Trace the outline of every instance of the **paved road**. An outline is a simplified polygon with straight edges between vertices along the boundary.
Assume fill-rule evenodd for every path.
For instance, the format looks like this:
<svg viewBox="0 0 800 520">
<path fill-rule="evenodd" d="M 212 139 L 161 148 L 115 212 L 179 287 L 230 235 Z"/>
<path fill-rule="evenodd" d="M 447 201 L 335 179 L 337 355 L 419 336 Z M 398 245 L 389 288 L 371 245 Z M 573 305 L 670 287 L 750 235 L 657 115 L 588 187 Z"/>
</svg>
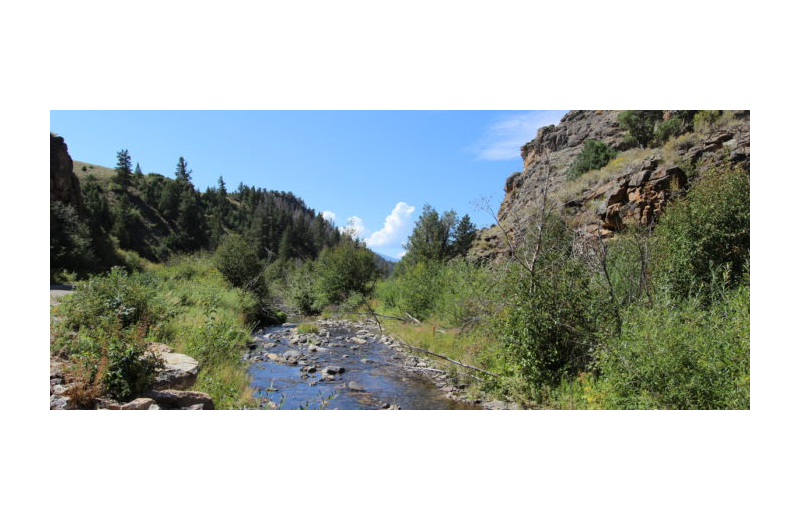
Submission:
<svg viewBox="0 0 800 520">
<path fill-rule="evenodd" d="M 50 302 L 51 306 L 55 304 L 57 300 L 65 295 L 69 294 L 73 291 L 73 286 L 69 285 L 60 285 L 50 284 Z"/>
</svg>

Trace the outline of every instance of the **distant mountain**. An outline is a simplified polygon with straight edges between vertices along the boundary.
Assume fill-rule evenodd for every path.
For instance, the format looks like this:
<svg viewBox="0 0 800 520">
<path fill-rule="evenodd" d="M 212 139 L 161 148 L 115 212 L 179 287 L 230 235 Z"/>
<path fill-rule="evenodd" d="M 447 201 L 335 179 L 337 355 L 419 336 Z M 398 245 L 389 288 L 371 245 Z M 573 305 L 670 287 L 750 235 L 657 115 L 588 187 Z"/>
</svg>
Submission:
<svg viewBox="0 0 800 520">
<path fill-rule="evenodd" d="M 393 263 L 397 263 L 401 260 L 393 257 L 372 251 L 376 254 L 388 262 Z"/>
</svg>

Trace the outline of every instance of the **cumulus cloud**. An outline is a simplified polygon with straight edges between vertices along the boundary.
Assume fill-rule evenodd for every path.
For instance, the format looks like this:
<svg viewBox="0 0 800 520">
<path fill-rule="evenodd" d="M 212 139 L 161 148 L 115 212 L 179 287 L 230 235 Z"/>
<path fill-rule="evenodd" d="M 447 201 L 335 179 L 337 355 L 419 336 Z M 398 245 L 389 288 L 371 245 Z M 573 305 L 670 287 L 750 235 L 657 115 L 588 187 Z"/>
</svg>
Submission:
<svg viewBox="0 0 800 520">
<path fill-rule="evenodd" d="M 480 138 L 470 149 L 479 160 L 508 160 L 520 157 L 520 147 L 534 138 L 539 127 L 558 123 L 566 111 L 533 111 L 521 114 L 508 115 L 498 120 L 489 127 Z"/>
<path fill-rule="evenodd" d="M 369 247 L 385 247 L 399 245 L 407 236 L 410 229 L 411 219 L 411 215 L 416 208 L 404 202 L 398 202 L 390 214 L 386 217 L 383 228 L 371 234 L 365 241 Z"/>
<path fill-rule="evenodd" d="M 401 201 L 397 203 L 391 213 L 386 217 L 382 228 L 373 232 L 369 231 L 365 226 L 362 219 L 357 216 L 353 216 L 348 219 L 348 225 L 339 229 L 344 233 L 363 239 L 367 246 L 376 251 L 399 259 L 404 253 L 401 246 L 410 233 L 412 225 L 412 217 L 415 207 Z"/>
<path fill-rule="evenodd" d="M 327 210 L 322 211 L 322 216 L 325 220 L 329 221 L 334 222 L 336 218 L 336 216 L 334 212 Z"/>
</svg>

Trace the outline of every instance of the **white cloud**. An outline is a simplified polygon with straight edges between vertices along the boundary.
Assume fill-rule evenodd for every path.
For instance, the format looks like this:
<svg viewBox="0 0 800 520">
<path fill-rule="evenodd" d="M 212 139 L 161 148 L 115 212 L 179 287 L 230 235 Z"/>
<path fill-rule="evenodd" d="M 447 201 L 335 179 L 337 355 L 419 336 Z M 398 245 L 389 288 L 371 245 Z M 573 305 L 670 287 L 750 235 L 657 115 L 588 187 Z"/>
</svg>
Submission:
<svg viewBox="0 0 800 520">
<path fill-rule="evenodd" d="M 397 252 L 396 258 L 400 259 L 404 258 L 403 257 L 407 252 L 405 249 L 398 253 Z"/>
<path fill-rule="evenodd" d="M 341 232 L 348 234 L 356 238 L 363 238 L 368 232 L 363 223 L 363 221 L 360 217 L 356 216 L 351 216 L 348 220 L 347 226 L 339 228 Z"/>
<path fill-rule="evenodd" d="M 336 216 L 334 212 L 328 210 L 324 210 L 322 213 L 322 217 L 326 220 L 328 221 L 335 222 Z"/>
<path fill-rule="evenodd" d="M 371 234 L 365 241 L 369 247 L 388 247 L 400 244 L 407 236 L 410 229 L 411 219 L 411 215 L 416 208 L 404 202 L 398 202 L 390 214 L 386 217 L 383 228 Z"/>
<path fill-rule="evenodd" d="M 348 225 L 339 229 L 343 232 L 355 237 L 363 239 L 367 246 L 380 253 L 399 258 L 403 255 L 402 245 L 410 233 L 412 225 L 412 217 L 415 207 L 401 201 L 397 203 L 391 213 L 387 216 L 381 229 L 371 233 L 365 226 L 362 219 L 357 216 L 351 216 L 348 220 Z"/>
<path fill-rule="evenodd" d="M 520 157 L 520 147 L 534 138 L 538 128 L 552 124 L 557 124 L 566 112 L 562 111 L 534 111 L 525 113 L 506 116 L 500 119 L 490 126 L 476 143 L 469 149 L 475 154 L 477 159 L 484 160 L 508 160 Z"/>
</svg>

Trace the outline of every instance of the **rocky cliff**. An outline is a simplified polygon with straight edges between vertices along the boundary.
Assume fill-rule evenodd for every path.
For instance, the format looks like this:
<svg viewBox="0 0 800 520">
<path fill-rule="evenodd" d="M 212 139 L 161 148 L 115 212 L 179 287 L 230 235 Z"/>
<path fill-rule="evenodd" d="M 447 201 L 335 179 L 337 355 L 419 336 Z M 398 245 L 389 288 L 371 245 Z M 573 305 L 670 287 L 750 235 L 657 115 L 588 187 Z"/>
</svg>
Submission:
<svg viewBox="0 0 800 520">
<path fill-rule="evenodd" d="M 632 223 L 647 224 L 655 222 L 671 198 L 683 195 L 694 177 L 721 163 L 741 164 L 749 170 L 750 143 L 749 111 L 727 111 L 717 124 L 673 138 L 663 146 L 643 149 L 633 147 L 618 122 L 619 111 L 580 110 L 567 113 L 559 124 L 540 128 L 535 138 L 520 148 L 524 169 L 508 177 L 505 184 L 505 195 L 496 217 L 512 240 L 518 240 L 527 228 L 536 206 L 540 204 L 547 183 L 548 198 L 575 229 L 582 233 L 609 237 Z M 588 139 L 604 142 L 620 153 L 607 166 L 572 180 L 567 180 L 567 172 Z M 493 259 L 501 257 L 506 253 L 505 235 L 497 225 L 481 230 L 469 255 L 478 259 Z M 672 112 L 664 110 L 664 118 L 669 119 Z"/>
<path fill-rule="evenodd" d="M 59 201 L 74 206 L 82 215 L 84 212 L 84 208 L 79 181 L 73 170 L 73 162 L 68 152 L 67 145 L 62 137 L 50 133 L 50 202 Z"/>
</svg>

